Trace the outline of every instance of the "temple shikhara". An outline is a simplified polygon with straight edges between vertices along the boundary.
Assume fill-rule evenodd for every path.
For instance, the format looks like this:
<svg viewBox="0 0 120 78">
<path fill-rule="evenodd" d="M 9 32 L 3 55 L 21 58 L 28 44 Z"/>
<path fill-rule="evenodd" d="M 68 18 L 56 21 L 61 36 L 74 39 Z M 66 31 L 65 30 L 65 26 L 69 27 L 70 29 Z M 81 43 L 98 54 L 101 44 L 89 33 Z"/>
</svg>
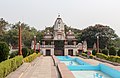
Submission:
<svg viewBox="0 0 120 78">
<path fill-rule="evenodd" d="M 59 14 L 58 17 L 55 22 L 53 26 L 53 32 L 50 32 L 48 29 L 45 33 L 44 31 L 44 36 L 42 40 L 42 45 L 41 43 L 40 48 L 43 54 L 44 55 L 48 56 L 53 55 L 59 56 L 70 55 L 75 55 L 80 52 L 84 49 L 84 50 L 87 49 L 87 45 L 86 42 L 80 43 L 77 44 L 77 39 L 75 37 L 74 32 L 73 32 L 70 30 L 65 32 L 65 24 L 61 18 Z"/>
</svg>

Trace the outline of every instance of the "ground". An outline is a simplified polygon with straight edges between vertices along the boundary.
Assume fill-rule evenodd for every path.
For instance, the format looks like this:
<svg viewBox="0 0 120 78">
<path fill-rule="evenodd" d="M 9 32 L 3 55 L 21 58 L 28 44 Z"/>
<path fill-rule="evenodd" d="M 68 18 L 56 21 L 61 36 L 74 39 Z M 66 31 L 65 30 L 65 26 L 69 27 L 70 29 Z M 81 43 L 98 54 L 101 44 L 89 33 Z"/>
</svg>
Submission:
<svg viewBox="0 0 120 78">
<path fill-rule="evenodd" d="M 19 68 L 14 72 L 13 72 L 6 77 L 7 78 L 58 78 L 57 75 L 58 77 L 57 72 L 55 66 L 54 66 L 52 58 L 49 56 L 45 57 L 41 56 L 42 57 L 37 57 L 33 62 L 29 63 L 25 63 Z"/>
<path fill-rule="evenodd" d="M 49 56 L 40 56 L 42 57 L 37 57 L 33 62 L 29 63 L 25 63 L 21 66 L 15 71 L 8 75 L 6 78 L 59 78 L 59 75 L 55 66 L 54 65 L 52 58 Z M 93 65 L 98 65 L 100 63 L 107 65 L 111 67 L 120 71 L 120 66 L 116 66 L 106 63 L 101 62 L 93 59 L 84 59 L 80 57 L 77 57 L 78 58 L 79 58 L 84 61 Z M 72 58 L 76 57 L 77 56 L 75 56 Z"/>
</svg>

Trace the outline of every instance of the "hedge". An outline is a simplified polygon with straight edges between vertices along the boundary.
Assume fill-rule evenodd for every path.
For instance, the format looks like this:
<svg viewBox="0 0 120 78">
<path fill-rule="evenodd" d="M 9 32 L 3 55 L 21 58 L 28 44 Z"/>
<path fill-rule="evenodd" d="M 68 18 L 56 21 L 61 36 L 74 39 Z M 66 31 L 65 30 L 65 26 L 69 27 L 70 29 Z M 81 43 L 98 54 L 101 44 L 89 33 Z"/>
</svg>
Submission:
<svg viewBox="0 0 120 78">
<path fill-rule="evenodd" d="M 115 62 L 120 63 L 120 57 L 118 56 L 106 56 L 106 55 L 101 53 L 97 53 L 96 56 L 99 58 L 111 61 L 111 62 Z"/>
<path fill-rule="evenodd" d="M 82 53 L 82 57 L 83 56 L 87 57 L 87 54 L 86 53 Z"/>
<path fill-rule="evenodd" d="M 114 62 L 120 63 L 120 57 L 118 56 L 109 56 L 108 59 L 109 61 Z"/>
<path fill-rule="evenodd" d="M 36 57 L 40 56 L 40 53 L 36 54 L 38 53 L 34 53 L 28 56 L 23 59 L 24 62 L 29 62 L 33 61 Z"/>
<path fill-rule="evenodd" d="M 87 57 L 87 54 L 86 53 L 82 53 L 82 57 L 83 56 Z M 94 57 L 95 56 L 91 54 L 89 58 L 93 59 Z"/>
<path fill-rule="evenodd" d="M 108 58 L 108 56 L 104 54 L 100 53 L 98 53 L 95 55 L 99 58 L 107 60 Z"/>
<path fill-rule="evenodd" d="M 5 78 L 5 76 L 6 76 L 11 72 L 15 70 L 21 65 L 22 65 L 23 56 L 17 56 L 11 59 L 6 60 L 0 63 L 0 78 Z"/>
</svg>

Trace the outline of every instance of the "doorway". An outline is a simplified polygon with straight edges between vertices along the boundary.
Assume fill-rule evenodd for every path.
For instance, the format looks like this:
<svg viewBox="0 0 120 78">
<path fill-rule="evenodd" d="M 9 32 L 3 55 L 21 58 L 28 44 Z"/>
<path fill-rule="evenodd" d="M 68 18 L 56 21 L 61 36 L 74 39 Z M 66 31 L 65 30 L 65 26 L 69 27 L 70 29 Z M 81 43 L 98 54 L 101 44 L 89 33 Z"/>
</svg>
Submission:
<svg viewBox="0 0 120 78">
<path fill-rule="evenodd" d="M 50 50 L 46 50 L 46 56 L 51 56 L 51 51 Z"/>
<path fill-rule="evenodd" d="M 69 49 L 68 51 L 68 55 L 74 56 L 73 55 L 73 49 Z"/>
</svg>

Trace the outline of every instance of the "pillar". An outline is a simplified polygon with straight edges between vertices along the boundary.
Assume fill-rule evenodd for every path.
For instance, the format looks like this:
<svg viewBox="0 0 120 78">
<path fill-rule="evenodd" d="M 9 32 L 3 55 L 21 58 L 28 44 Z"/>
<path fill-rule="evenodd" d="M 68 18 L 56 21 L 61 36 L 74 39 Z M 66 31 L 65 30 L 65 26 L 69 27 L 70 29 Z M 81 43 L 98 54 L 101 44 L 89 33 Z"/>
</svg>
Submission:
<svg viewBox="0 0 120 78">
<path fill-rule="evenodd" d="M 22 55 L 22 43 L 21 30 L 21 26 L 19 26 L 19 42 L 18 40 L 19 44 L 18 42 L 19 46 L 19 55 Z"/>
</svg>

